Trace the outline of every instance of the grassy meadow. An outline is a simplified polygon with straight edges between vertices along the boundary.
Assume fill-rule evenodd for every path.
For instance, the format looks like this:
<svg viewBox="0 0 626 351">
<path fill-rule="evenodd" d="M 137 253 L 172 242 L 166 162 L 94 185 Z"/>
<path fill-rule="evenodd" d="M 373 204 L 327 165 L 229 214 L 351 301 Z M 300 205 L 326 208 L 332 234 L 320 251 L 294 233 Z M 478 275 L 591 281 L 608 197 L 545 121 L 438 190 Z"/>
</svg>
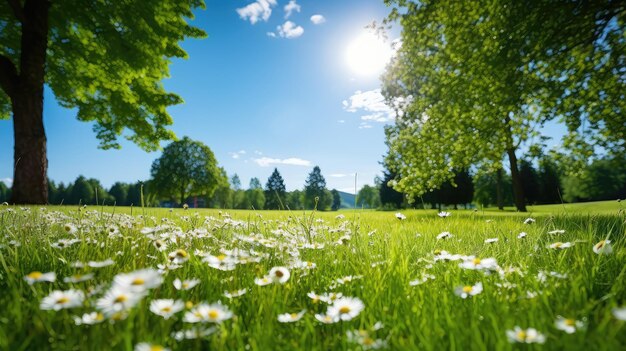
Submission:
<svg viewBox="0 0 626 351">
<path fill-rule="evenodd" d="M 412 210 L 389 212 L 355 210 L 335 212 L 235 211 L 94 207 L 0 207 L 0 350 L 438 350 L 535 349 L 558 350 L 619 350 L 626 346 L 626 251 L 624 204 L 613 202 L 529 207 L 529 213 L 500 212 L 487 209 L 450 211 L 449 217 L 442 217 L 434 210 Z"/>
</svg>

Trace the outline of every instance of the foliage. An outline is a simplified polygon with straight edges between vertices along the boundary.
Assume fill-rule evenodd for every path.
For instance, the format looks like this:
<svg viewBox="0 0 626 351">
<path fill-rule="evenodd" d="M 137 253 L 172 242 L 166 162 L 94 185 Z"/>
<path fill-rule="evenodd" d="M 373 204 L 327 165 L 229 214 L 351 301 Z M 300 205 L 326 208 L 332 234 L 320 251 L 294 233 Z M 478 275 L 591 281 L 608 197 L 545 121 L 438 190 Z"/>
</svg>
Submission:
<svg viewBox="0 0 626 351">
<path fill-rule="evenodd" d="M 199 195 L 210 197 L 221 183 L 228 183 L 226 175 L 218 167 L 213 153 L 209 147 L 198 141 L 194 141 L 185 136 L 182 140 L 173 142 L 163 149 L 162 156 L 153 162 L 151 170 L 152 182 L 159 195 L 165 197 L 176 198 L 182 205 L 189 195 Z"/>
<path fill-rule="evenodd" d="M 563 199 L 568 202 L 610 200 L 626 198 L 626 167 L 623 159 L 612 158 L 614 159 L 600 159 L 595 161 L 588 167 L 583 170 L 581 174 L 566 176 L 563 182 L 563 188 L 564 190 Z"/>
<path fill-rule="evenodd" d="M 379 188 L 365 184 L 359 191 L 357 195 L 357 206 L 364 208 L 377 208 L 381 205 Z"/>
<path fill-rule="evenodd" d="M 336 211 L 340 209 L 341 207 L 341 196 L 338 190 L 336 189 L 332 189 L 331 191 L 332 197 L 331 211 Z"/>
<path fill-rule="evenodd" d="M 395 180 L 396 174 L 390 169 L 386 169 L 383 174 L 383 178 L 379 190 L 379 195 L 381 203 L 384 208 L 394 208 L 396 209 L 401 208 L 404 200 L 403 194 L 394 189 L 389 183 Z"/>
<path fill-rule="evenodd" d="M 283 203 L 286 199 L 286 189 L 284 181 L 276 167 L 268 180 L 265 187 L 265 209 L 270 209 L 274 210 L 279 209 L 284 209 L 284 205 Z"/>
<path fill-rule="evenodd" d="M 539 176 L 537 170 L 535 169 L 530 161 L 526 159 L 522 159 L 520 163 L 520 175 L 522 179 L 522 183 L 524 190 L 525 199 L 527 204 L 537 204 L 540 194 L 540 185 Z"/>
<path fill-rule="evenodd" d="M 311 209 L 316 208 L 319 210 L 325 210 L 331 205 L 332 197 L 326 187 L 326 182 L 319 167 L 315 166 L 305 181 L 304 198 L 304 205 L 306 209 Z"/>
<path fill-rule="evenodd" d="M 497 178 L 496 171 L 492 173 L 481 173 L 474 179 L 475 189 L 475 200 L 480 206 L 487 207 L 498 205 L 497 184 Z M 509 174 L 503 174 L 502 179 L 502 205 L 508 206 L 513 204 L 513 197 L 511 183 L 511 179 Z"/>
</svg>

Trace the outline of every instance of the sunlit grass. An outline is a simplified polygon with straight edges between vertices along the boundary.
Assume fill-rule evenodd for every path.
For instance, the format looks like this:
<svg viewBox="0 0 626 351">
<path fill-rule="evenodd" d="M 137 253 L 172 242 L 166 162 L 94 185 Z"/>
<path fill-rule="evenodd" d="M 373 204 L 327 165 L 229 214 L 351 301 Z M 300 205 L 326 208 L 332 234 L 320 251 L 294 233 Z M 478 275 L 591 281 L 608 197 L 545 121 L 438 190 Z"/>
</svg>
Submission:
<svg viewBox="0 0 626 351">
<path fill-rule="evenodd" d="M 235 211 L 90 207 L 79 211 L 78 207 L 2 208 L 0 215 L 0 349 L 18 350 L 58 349 L 63 350 L 130 350 L 143 341 L 174 349 L 275 350 L 334 350 L 363 349 L 371 345 L 385 345 L 389 350 L 494 349 L 517 349 L 507 338 L 506 331 L 516 327 L 535 328 L 546 337 L 545 344 L 529 348 L 614 350 L 626 347 L 624 323 L 612 314 L 612 309 L 626 304 L 626 282 L 625 217 L 618 202 L 605 203 L 592 212 L 573 205 L 570 212 L 534 210 L 534 224 L 523 224 L 529 214 L 502 214 L 490 211 L 452 211 L 452 217 L 440 218 L 434 210 L 404 210 L 407 220 L 397 220 L 393 212 L 359 211 L 321 212 Z M 73 318 L 95 310 L 96 301 L 109 289 L 116 274 L 170 263 L 168 254 L 182 248 L 190 255 L 181 268 L 165 272 L 162 285 L 150 291 L 121 321 L 77 326 Z M 184 310 L 167 319 L 149 311 L 150 302 L 156 299 L 179 299 L 192 305 L 221 301 L 235 315 L 221 324 L 207 323 L 207 327 L 217 326 L 217 332 L 200 339 L 177 341 L 172 333 L 197 326 L 183 321 Z M 319 294 L 334 292 L 362 300 L 365 307 L 354 319 L 323 325 L 313 315 L 326 313 L 328 304 L 306 296 L 311 290 Z M 101 288 L 78 308 L 49 311 L 40 309 L 40 301 L 54 290 L 78 289 L 88 294 Z M 217 256 L 235 248 L 255 251 L 261 261 L 238 265 L 230 272 L 209 267 L 198 250 Z M 434 261 L 437 250 L 480 258 L 495 258 L 501 270 L 490 274 L 458 267 L 461 261 Z M 253 282 L 277 266 L 290 267 L 295 258 L 316 264 L 313 269 L 291 267 L 289 280 L 284 284 L 257 285 Z M 581 321 L 585 326 L 571 335 L 557 329 L 554 321 L 560 316 Z M 57 281 L 28 284 L 23 277 L 35 271 L 56 273 Z M 483 292 L 465 299 L 455 295 L 455 288 L 483 283 Z M 103 261 L 112 257 L 116 264 L 100 268 L 73 268 L 75 262 Z M 614 251 L 606 256 L 593 253 L 594 243 L 609 238 Z M 189 290 L 177 290 L 172 283 L 176 279 L 199 279 L 201 284 Z M 296 323 L 279 323 L 279 314 L 307 311 Z M 67 284 L 63 278 L 78 274 L 95 274 L 92 280 Z M 81 241 L 61 250 L 50 245 L 71 237 Z M 570 242 L 574 246 L 561 250 L 547 248 L 553 242 Z M 171 226 L 155 235 L 144 230 L 165 224 Z M 241 297 L 226 298 L 223 293 L 248 289 Z M 157 237 L 169 247 L 161 253 L 154 245 Z M 448 240 L 437 240 L 436 236 L 445 231 L 454 235 Z M 323 249 L 305 248 L 309 242 L 325 245 Z M 367 338 L 353 334 L 357 329 L 367 330 Z M 77 228 L 76 234 L 67 233 L 66 223 Z M 353 280 L 340 284 L 337 279 L 351 276 Z M 116 226 L 120 233 L 110 236 L 110 227 Z M 561 234 L 547 234 L 558 229 L 566 231 Z M 521 232 L 527 233 L 525 238 L 517 239 Z"/>
</svg>

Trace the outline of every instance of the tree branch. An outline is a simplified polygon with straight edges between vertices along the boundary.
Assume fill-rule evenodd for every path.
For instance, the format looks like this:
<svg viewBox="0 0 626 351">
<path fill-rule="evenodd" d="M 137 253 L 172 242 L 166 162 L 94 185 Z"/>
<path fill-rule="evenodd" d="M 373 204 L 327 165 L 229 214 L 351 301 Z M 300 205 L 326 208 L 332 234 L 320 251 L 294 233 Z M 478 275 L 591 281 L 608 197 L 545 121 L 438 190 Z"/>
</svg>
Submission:
<svg viewBox="0 0 626 351">
<path fill-rule="evenodd" d="M 4 55 L 0 55 L 0 86 L 11 99 L 13 96 L 17 82 L 18 76 L 16 67 L 10 59 Z"/>
<path fill-rule="evenodd" d="M 24 17 L 23 9 L 21 5 L 20 0 L 7 0 L 8 3 L 12 10 L 15 17 L 22 23 L 23 23 L 25 18 Z"/>
</svg>

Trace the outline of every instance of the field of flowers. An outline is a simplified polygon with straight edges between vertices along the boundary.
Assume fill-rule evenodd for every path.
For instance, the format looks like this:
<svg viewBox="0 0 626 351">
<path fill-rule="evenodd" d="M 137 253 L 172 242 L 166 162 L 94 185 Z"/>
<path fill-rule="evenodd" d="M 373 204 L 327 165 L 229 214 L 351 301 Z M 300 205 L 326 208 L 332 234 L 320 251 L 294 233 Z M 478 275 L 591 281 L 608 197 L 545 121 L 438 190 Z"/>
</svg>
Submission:
<svg viewBox="0 0 626 351">
<path fill-rule="evenodd" d="M 609 213 L 536 213 L 530 215 L 464 211 L 442 212 L 433 211 L 308 213 L 299 212 L 188 210 L 70 207 L 23 208 L 0 206 L 0 349 L 5 350 L 477 350 L 497 349 L 604 350 L 626 349 L 626 215 L 619 209 Z"/>
</svg>

